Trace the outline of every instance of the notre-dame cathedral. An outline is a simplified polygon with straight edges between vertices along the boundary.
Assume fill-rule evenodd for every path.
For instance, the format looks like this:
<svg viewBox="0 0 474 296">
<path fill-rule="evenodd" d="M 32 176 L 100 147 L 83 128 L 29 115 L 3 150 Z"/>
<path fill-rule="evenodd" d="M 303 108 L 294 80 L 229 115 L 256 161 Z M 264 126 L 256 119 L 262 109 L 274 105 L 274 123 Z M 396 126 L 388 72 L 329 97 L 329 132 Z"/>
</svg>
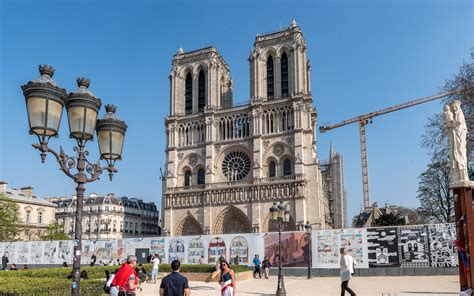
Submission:
<svg viewBox="0 0 474 296">
<path fill-rule="evenodd" d="M 275 32 L 258 35 L 255 40 L 252 52 L 248 60 L 250 65 L 250 100 L 247 104 L 233 105 L 233 84 L 229 67 L 214 46 L 186 52 L 181 47 L 173 57 L 170 79 L 170 114 L 165 118 L 167 145 L 166 169 L 163 178 L 163 195 L 162 208 L 164 233 L 170 235 L 190 235 L 261 232 L 276 231 L 276 226 L 270 219 L 270 207 L 276 202 L 288 202 L 291 209 L 290 220 L 285 230 L 303 230 L 307 221 L 316 229 L 340 228 L 344 226 L 345 203 L 343 181 L 342 158 L 339 154 L 331 153 L 329 162 L 319 162 L 316 146 L 316 128 L 317 114 L 311 93 L 311 65 L 307 55 L 307 46 L 300 27 L 293 20 L 289 27 Z"/>
</svg>

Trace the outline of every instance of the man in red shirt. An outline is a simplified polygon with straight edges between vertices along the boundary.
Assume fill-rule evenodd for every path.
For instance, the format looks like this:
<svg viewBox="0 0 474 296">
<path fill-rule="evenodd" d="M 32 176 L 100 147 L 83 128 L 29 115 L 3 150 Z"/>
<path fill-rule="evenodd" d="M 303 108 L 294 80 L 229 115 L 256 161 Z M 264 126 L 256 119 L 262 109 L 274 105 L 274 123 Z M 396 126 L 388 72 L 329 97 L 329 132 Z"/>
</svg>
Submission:
<svg viewBox="0 0 474 296">
<path fill-rule="evenodd" d="M 137 261 L 137 257 L 130 254 L 127 258 L 127 262 L 123 264 L 116 274 L 112 282 L 112 286 L 116 286 L 119 291 L 119 296 L 131 296 L 135 295 L 135 291 L 137 287 L 138 283 L 138 278 L 135 271 L 135 266 Z"/>
</svg>

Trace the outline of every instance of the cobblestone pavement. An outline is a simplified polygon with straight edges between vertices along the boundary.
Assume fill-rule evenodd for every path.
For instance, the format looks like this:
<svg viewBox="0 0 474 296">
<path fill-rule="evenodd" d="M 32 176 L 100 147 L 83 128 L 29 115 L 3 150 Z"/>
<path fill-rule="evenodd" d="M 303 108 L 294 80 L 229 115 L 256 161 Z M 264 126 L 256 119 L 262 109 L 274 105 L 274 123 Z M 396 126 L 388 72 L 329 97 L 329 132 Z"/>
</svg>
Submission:
<svg viewBox="0 0 474 296">
<path fill-rule="evenodd" d="M 419 276 L 415 277 L 358 277 L 352 279 L 349 286 L 360 296 L 435 296 L 458 295 L 459 285 L 458 276 Z M 285 277 L 285 285 L 288 296 L 314 296 L 318 295 L 325 296 L 340 296 L 340 278 L 330 277 L 314 278 L 310 280 L 300 277 Z M 277 281 L 277 277 L 272 277 L 268 280 L 262 279 L 255 279 L 239 282 L 237 284 L 237 295 L 275 295 Z M 191 295 L 196 296 L 213 295 L 220 296 L 220 289 L 218 283 L 193 282 L 189 282 L 191 290 Z M 159 295 L 159 282 L 156 284 L 143 284 L 143 291 L 137 294 L 143 296 Z"/>
</svg>

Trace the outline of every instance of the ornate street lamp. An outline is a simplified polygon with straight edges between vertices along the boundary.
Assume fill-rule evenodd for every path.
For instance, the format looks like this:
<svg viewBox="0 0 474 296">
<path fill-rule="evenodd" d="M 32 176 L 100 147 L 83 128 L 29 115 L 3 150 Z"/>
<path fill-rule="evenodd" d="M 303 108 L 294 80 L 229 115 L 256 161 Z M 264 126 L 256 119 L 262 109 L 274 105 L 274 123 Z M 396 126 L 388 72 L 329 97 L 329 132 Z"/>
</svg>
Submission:
<svg viewBox="0 0 474 296">
<path fill-rule="evenodd" d="M 286 296 L 286 291 L 284 285 L 284 277 L 282 273 L 281 254 L 281 233 L 285 225 L 289 222 L 290 214 L 290 205 L 280 202 L 278 205 L 274 202 L 273 206 L 269 209 L 271 214 L 271 221 L 278 224 L 278 232 L 279 236 L 278 241 L 278 279 L 276 295 L 279 296 Z"/>
<path fill-rule="evenodd" d="M 312 225 L 311 225 L 308 220 L 305 226 L 304 226 L 308 239 L 307 247 L 308 255 L 308 272 L 307 279 L 311 279 L 312 277 L 312 258 L 311 254 L 312 250 L 312 236 L 311 238 L 312 232 Z"/>
<path fill-rule="evenodd" d="M 106 105 L 107 114 L 101 119 L 97 120 L 98 113 L 102 102 L 92 94 L 88 88 L 90 83 L 89 79 L 77 78 L 78 89 L 67 96 L 66 90 L 59 87 L 52 79 L 55 70 L 51 66 L 39 65 L 41 77 L 21 86 L 26 102 L 30 129 L 30 133 L 38 136 L 39 143 L 31 145 L 40 151 L 42 161 L 44 163 L 47 151 L 55 156 L 63 172 L 68 176 L 73 179 L 76 184 L 76 207 L 73 260 L 73 278 L 71 294 L 75 296 L 80 296 L 80 269 L 82 242 L 82 218 L 84 194 L 85 188 L 83 184 L 96 181 L 104 170 L 108 170 L 111 181 L 113 174 L 117 171 L 114 166 L 116 160 L 121 159 L 124 136 L 127 128 L 126 124 L 115 116 L 116 107 L 112 105 Z M 66 155 L 61 146 L 59 154 L 48 146 L 49 138 L 58 136 L 63 106 L 66 106 L 68 117 L 70 137 L 76 140 L 77 144 L 73 149 L 76 153 L 72 158 Z M 86 143 L 93 140 L 97 125 L 98 141 L 101 157 L 107 161 L 107 168 L 102 168 L 99 161 L 94 164 L 87 160 L 88 152 L 85 148 Z"/>
</svg>

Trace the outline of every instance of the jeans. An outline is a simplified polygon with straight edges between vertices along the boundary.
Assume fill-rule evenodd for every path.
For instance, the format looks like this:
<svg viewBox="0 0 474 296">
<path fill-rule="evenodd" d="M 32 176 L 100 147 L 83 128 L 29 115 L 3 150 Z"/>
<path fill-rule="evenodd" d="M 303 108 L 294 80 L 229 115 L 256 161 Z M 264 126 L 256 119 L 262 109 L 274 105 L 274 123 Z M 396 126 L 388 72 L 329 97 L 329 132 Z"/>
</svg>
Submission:
<svg viewBox="0 0 474 296">
<path fill-rule="evenodd" d="M 110 295 L 114 296 L 118 296 L 119 295 L 119 291 L 117 287 L 116 286 L 112 286 L 110 289 Z"/>
<path fill-rule="evenodd" d="M 152 269 L 151 273 L 151 277 L 152 281 L 156 281 L 157 279 L 157 277 L 159 269 Z"/>
<path fill-rule="evenodd" d="M 268 279 L 269 275 L 269 267 L 265 267 L 264 270 L 264 274 L 266 279 Z"/>
<path fill-rule="evenodd" d="M 256 279 L 256 274 L 258 273 L 260 279 L 261 277 L 261 271 L 260 266 L 255 266 L 254 272 L 254 276 Z"/>
<path fill-rule="evenodd" d="M 344 280 L 341 284 L 341 296 L 344 296 L 345 295 L 345 291 L 349 292 L 351 296 L 356 296 L 355 292 L 351 289 L 348 286 L 349 280 L 345 281 Z"/>
</svg>

